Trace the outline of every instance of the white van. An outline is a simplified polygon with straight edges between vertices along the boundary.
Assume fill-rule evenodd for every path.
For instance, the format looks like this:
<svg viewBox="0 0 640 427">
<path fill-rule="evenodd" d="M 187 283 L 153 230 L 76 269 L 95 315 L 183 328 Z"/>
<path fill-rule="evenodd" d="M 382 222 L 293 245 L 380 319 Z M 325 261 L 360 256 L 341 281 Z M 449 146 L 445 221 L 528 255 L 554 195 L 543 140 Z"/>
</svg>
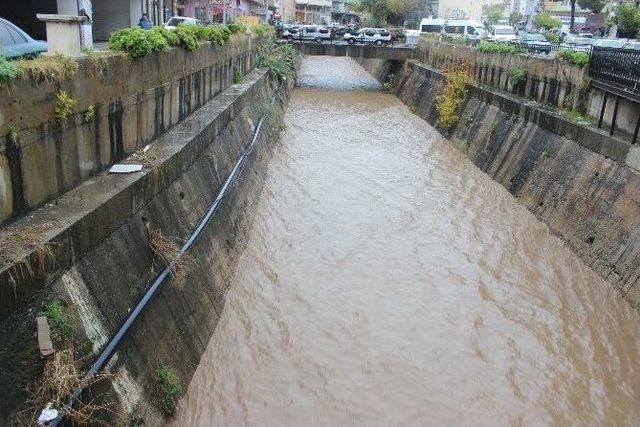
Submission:
<svg viewBox="0 0 640 427">
<path fill-rule="evenodd" d="M 445 22 L 443 29 L 445 34 L 456 37 L 464 37 L 473 40 L 478 40 L 486 36 L 486 31 L 484 27 L 480 22 L 473 20 L 449 20 Z"/>
<path fill-rule="evenodd" d="M 445 23 L 444 19 L 425 18 L 421 20 L 419 30 L 421 34 L 439 34 L 443 31 L 443 27 Z"/>
<path fill-rule="evenodd" d="M 517 36 L 512 26 L 506 25 L 495 25 L 491 27 L 489 37 L 491 40 L 498 41 L 510 42 L 516 40 Z"/>
</svg>

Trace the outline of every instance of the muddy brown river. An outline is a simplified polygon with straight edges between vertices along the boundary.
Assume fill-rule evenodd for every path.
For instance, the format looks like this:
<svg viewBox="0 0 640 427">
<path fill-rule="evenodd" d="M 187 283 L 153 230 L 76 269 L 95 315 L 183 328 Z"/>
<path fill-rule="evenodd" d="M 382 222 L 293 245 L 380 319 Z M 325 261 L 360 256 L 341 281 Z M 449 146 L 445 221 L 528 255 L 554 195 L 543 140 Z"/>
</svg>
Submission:
<svg viewBox="0 0 640 427">
<path fill-rule="evenodd" d="M 349 58 L 309 57 L 304 62 L 285 117 L 286 129 L 271 161 L 246 252 L 242 256 L 221 319 L 179 409 L 174 425 L 250 426 L 577 425 L 640 425 L 640 316 L 500 185 L 478 170 L 456 148 L 391 95 L 380 91 L 379 84 Z"/>
</svg>

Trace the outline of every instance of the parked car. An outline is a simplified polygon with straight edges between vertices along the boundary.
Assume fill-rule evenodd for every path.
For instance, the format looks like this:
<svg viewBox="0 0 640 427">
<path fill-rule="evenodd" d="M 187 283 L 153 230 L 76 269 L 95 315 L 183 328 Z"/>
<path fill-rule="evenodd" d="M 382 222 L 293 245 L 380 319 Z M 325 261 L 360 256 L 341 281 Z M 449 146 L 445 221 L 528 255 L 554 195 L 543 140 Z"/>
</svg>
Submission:
<svg viewBox="0 0 640 427">
<path fill-rule="evenodd" d="M 303 25 L 301 26 L 295 26 L 288 28 L 283 31 L 283 38 L 284 38 L 290 41 L 297 40 L 313 40 L 317 42 L 322 42 L 323 40 L 327 40 L 331 38 L 331 35 L 329 30 L 323 27 L 319 27 L 315 25 Z"/>
<path fill-rule="evenodd" d="M 343 37 L 349 44 L 353 44 L 356 42 L 365 43 L 370 43 L 378 45 L 386 44 L 391 42 L 391 34 L 386 29 L 380 28 L 361 28 L 355 35 L 351 33 L 346 33 Z"/>
<path fill-rule="evenodd" d="M 515 41 L 517 37 L 513 27 L 506 25 L 495 25 L 491 27 L 488 36 L 491 40 L 505 42 L 510 42 Z"/>
<path fill-rule="evenodd" d="M 590 54 L 592 46 L 595 44 L 596 39 L 591 38 L 579 37 L 573 36 L 566 36 L 562 44 L 560 45 L 560 49 L 576 51 L 583 51 Z"/>
<path fill-rule="evenodd" d="M 614 49 L 626 48 L 627 43 L 623 41 L 616 39 L 594 39 L 593 42 L 593 46 L 596 47 L 600 47 Z"/>
<path fill-rule="evenodd" d="M 331 40 L 332 36 L 332 32 L 330 28 L 322 26 L 318 27 L 318 34 L 321 39 L 320 41 Z"/>
<path fill-rule="evenodd" d="M 201 25 L 201 21 L 195 18 L 178 16 L 174 16 L 169 19 L 164 25 L 164 27 L 170 30 L 175 29 L 179 25 Z"/>
<path fill-rule="evenodd" d="M 48 48 L 46 42 L 35 40 L 26 33 L 6 19 L 0 18 L 0 55 L 8 59 L 24 57 L 34 57 L 43 52 L 46 52 Z"/>
<path fill-rule="evenodd" d="M 547 54 L 550 53 L 552 46 L 550 42 L 541 34 L 537 33 L 522 33 L 518 35 L 516 42 L 521 45 L 527 48 L 530 52 L 539 53 L 543 53 Z"/>
</svg>

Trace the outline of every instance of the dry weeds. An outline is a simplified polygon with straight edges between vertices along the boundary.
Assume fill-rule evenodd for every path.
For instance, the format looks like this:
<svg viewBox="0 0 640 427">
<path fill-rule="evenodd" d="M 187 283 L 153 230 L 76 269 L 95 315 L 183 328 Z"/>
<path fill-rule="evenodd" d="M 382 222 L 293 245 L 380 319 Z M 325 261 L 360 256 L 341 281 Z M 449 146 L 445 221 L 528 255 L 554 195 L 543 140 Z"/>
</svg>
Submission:
<svg viewBox="0 0 640 427">
<path fill-rule="evenodd" d="M 192 270 L 196 267 L 196 263 L 193 257 L 187 253 L 182 254 L 177 260 L 180 250 L 180 246 L 173 240 L 169 238 L 156 229 L 149 229 L 149 243 L 150 249 L 155 258 L 159 259 L 162 263 L 162 267 L 170 266 L 171 274 L 174 286 L 182 288 L 186 282 L 187 277 Z M 153 261 L 152 268 L 155 263 Z"/>
<path fill-rule="evenodd" d="M 54 255 L 52 250 L 53 242 L 43 241 L 46 234 L 51 228 L 55 226 L 55 222 L 44 222 L 19 229 L 3 230 L 0 231 L 0 265 L 5 266 L 15 264 L 16 268 L 9 271 L 9 278 L 14 288 L 15 294 L 18 280 L 34 276 L 36 272 L 44 270 L 47 260 L 55 261 Z M 26 256 L 31 253 L 33 256 Z"/>
<path fill-rule="evenodd" d="M 56 352 L 45 364 L 42 376 L 32 391 L 32 397 L 27 404 L 26 409 L 17 414 L 16 420 L 26 425 L 34 423 L 28 420 L 35 420 L 43 408 L 50 402 L 55 409 L 61 410 L 68 401 L 70 395 L 81 383 L 83 376 L 77 369 L 73 348 L 68 348 Z M 65 415 L 69 421 L 82 425 L 109 425 L 95 417 L 99 412 L 113 412 L 105 405 L 99 405 L 93 401 L 87 402 L 78 401 L 74 408 Z M 98 374 L 85 387 L 89 387 L 109 377 L 109 374 Z"/>
<path fill-rule="evenodd" d="M 58 54 L 52 55 L 41 55 L 34 59 L 22 60 L 16 61 L 16 64 L 23 69 L 23 77 L 27 77 L 37 81 L 46 81 L 50 82 L 67 80 L 75 74 L 78 69 L 78 64 L 76 60 L 70 57 Z"/>
</svg>

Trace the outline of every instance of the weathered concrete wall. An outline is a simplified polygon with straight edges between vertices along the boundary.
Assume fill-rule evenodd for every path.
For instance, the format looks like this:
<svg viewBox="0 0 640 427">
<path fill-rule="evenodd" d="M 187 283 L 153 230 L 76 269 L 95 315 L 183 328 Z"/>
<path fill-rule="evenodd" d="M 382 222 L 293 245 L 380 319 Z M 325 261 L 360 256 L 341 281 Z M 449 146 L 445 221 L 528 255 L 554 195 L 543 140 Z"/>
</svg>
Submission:
<svg viewBox="0 0 640 427">
<path fill-rule="evenodd" d="M 36 211 L 32 218 L 17 221 L 9 227 L 29 227 L 52 218 L 60 219 L 51 232 L 53 242 L 65 242 L 54 246 L 54 256 L 61 256 L 61 261 L 40 277 L 49 280 L 36 283 L 41 289 L 33 299 L 22 298 L 13 315 L 4 316 L 0 337 L 0 381 L 13 387 L 3 387 L 0 396 L 0 424 L 7 425 L 7 418 L 25 399 L 22 388 L 35 378 L 21 375 L 19 369 L 24 360 L 12 360 L 18 326 L 34 329 L 34 317 L 42 303 L 57 298 L 64 300 L 77 323 L 75 342 L 86 342 L 84 354 L 88 363 L 130 311 L 153 275 L 148 230 L 156 230 L 182 244 L 215 197 L 235 164 L 250 143 L 260 118 L 269 112 L 273 114 L 266 122 L 241 176 L 200 238 L 190 252 L 196 263 L 182 287 L 169 282 L 150 304 L 108 367 L 113 376 L 99 402 L 111 404 L 109 417 L 114 425 L 128 425 L 131 421 L 154 426 L 163 422 L 157 407 L 158 397 L 154 384 L 155 372 L 160 364 L 171 366 L 186 388 L 222 312 L 228 284 L 252 219 L 252 211 L 260 192 L 275 139 L 288 89 L 281 90 L 271 84 L 265 71 L 254 71 L 246 76 L 245 81 L 226 90 L 158 139 L 147 153 L 154 159 L 152 168 L 135 175 L 99 175 L 72 190 L 53 207 Z M 34 277 L 24 277 L 18 285 L 17 293 Z M 11 289 L 6 281 L 1 287 Z M 32 352 L 35 342 L 28 342 Z M 276 94 L 276 103 L 269 104 Z"/>
<path fill-rule="evenodd" d="M 474 48 L 426 39 L 421 41 L 416 52 L 415 58 L 425 65 L 440 70 L 445 70 L 452 65 L 464 62 L 472 65 L 475 80 L 480 83 L 546 104 L 586 114 L 596 122 L 599 118 L 604 98 L 604 91 L 589 85 L 588 67 L 579 68 L 557 59 L 537 56 L 489 53 L 483 53 Z M 618 108 L 615 133 L 629 140 L 635 130 L 640 111 L 640 105 L 621 98 Z M 610 95 L 608 99 L 603 122 L 604 127 L 610 127 L 613 116 L 615 97 Z M 526 82 L 514 85 L 507 72 L 513 69 L 525 70 L 527 77 Z"/>
<path fill-rule="evenodd" d="M 337 45 L 326 43 L 304 42 L 297 42 L 292 44 L 300 53 L 307 55 L 332 56 L 348 56 L 354 58 L 373 58 L 398 61 L 404 61 L 409 59 L 413 56 L 415 48 L 404 46 L 381 46 L 356 44 L 352 45 L 347 45 L 343 44 Z"/>
<path fill-rule="evenodd" d="M 566 120 L 484 87 L 474 86 L 462 109 L 458 123 L 450 130 L 440 130 L 452 140 L 457 140 L 474 163 L 506 188 L 571 247 L 585 263 L 603 276 L 635 306 L 640 307 L 640 242 L 637 238 L 640 233 L 640 177 L 628 164 L 633 151 L 628 144 L 592 129 L 581 127 Z M 415 63 L 410 63 L 399 85 L 398 96 L 418 114 L 432 124 L 437 124 L 437 113 L 433 100 L 444 83 L 444 74 Z"/>
<path fill-rule="evenodd" d="M 188 115 L 230 85 L 236 71 L 244 73 L 253 68 L 258 42 L 250 36 L 242 34 L 235 36 L 223 47 L 205 43 L 197 50 L 191 53 L 181 48 L 173 48 L 134 60 L 127 53 L 79 59 L 79 70 L 71 79 L 50 82 L 44 81 L 19 80 L 0 90 L 0 223 L 22 215 L 74 187 L 90 176 L 142 147 L 182 120 Z M 57 94 L 61 89 L 77 102 L 72 116 L 60 122 L 53 117 Z M 95 119 L 89 122 L 84 115 L 91 105 L 95 108 Z M 18 130 L 18 141 L 14 142 L 8 136 L 11 126 Z"/>
<path fill-rule="evenodd" d="M 484 53 L 474 48 L 434 40 L 422 39 L 416 51 L 415 58 L 429 67 L 444 70 L 453 65 L 465 62 L 471 65 L 475 79 L 480 83 L 508 91 L 512 93 L 550 105 L 572 109 L 584 110 L 583 102 L 586 98 L 588 88 L 587 73 L 587 67 L 580 68 L 573 66 L 562 60 L 526 55 Z M 514 85 L 507 72 L 514 69 L 520 69 L 526 71 L 526 82 Z"/>
<path fill-rule="evenodd" d="M 640 117 L 640 104 L 631 101 L 620 97 L 615 123 L 614 134 L 621 135 L 626 139 L 630 140 Z M 595 120 L 599 120 L 600 115 L 605 97 L 605 92 L 597 88 L 590 87 L 588 99 L 586 106 L 586 113 Z M 615 96 L 609 94 L 607 99 L 602 123 L 604 128 L 610 129 L 612 123 L 616 100 Z"/>
</svg>

